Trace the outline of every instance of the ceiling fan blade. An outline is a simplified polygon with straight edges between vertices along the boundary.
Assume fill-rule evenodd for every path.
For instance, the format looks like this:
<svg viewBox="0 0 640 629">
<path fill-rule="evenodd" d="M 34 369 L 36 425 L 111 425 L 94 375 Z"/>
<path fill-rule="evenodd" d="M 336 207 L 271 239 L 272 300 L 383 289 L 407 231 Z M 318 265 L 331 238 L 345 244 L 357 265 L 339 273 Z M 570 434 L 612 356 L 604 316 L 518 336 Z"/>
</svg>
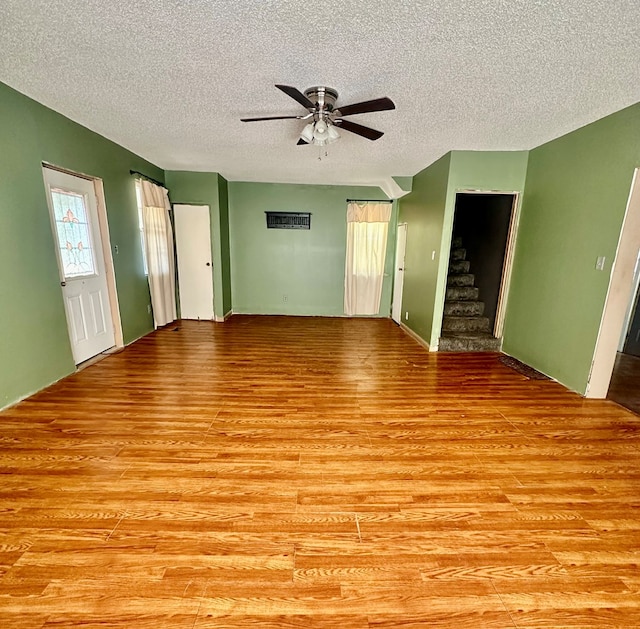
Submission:
<svg viewBox="0 0 640 629">
<path fill-rule="evenodd" d="M 297 143 L 297 146 L 305 145 L 310 144 L 304 140 L 301 138 L 300 138 Z"/>
<path fill-rule="evenodd" d="M 279 89 L 289 96 L 295 100 L 304 107 L 308 109 L 315 109 L 315 104 L 310 101 L 307 97 L 296 88 L 291 86 L 276 84 L 275 87 Z"/>
<path fill-rule="evenodd" d="M 366 101 L 345 106 L 341 106 L 337 108 L 339 115 L 344 116 L 365 113 L 389 110 L 395 109 L 395 105 L 391 99 L 387 97 Z"/>
<path fill-rule="evenodd" d="M 306 116 L 274 116 L 272 117 L 267 117 L 245 118 L 241 119 L 242 122 L 265 121 L 270 120 L 297 119 L 301 119 Z"/>
<path fill-rule="evenodd" d="M 383 136 L 383 132 L 346 120 L 340 119 L 336 119 L 335 124 L 345 130 L 356 134 L 371 140 L 376 140 Z"/>
</svg>

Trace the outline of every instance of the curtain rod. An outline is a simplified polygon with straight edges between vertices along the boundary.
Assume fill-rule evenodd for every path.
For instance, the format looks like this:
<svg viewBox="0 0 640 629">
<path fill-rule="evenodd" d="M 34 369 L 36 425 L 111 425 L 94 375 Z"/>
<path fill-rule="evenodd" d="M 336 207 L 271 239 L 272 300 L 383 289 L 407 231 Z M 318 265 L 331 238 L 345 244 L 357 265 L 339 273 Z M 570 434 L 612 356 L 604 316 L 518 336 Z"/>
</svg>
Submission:
<svg viewBox="0 0 640 629">
<path fill-rule="evenodd" d="M 393 203 L 393 200 L 389 200 L 369 199 L 346 199 L 346 202 L 349 203 L 353 202 L 356 203 L 389 203 L 389 204 Z"/>
<path fill-rule="evenodd" d="M 140 176 L 157 185 L 163 188 L 166 188 L 165 184 L 136 170 L 130 170 L 130 174 L 132 175 L 136 175 Z"/>
</svg>

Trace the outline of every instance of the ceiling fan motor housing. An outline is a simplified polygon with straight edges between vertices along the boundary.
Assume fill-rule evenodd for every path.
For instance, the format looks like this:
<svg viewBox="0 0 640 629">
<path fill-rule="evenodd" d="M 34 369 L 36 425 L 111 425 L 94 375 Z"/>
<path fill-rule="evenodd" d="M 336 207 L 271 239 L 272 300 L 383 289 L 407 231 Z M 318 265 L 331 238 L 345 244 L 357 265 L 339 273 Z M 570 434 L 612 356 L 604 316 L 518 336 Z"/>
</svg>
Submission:
<svg viewBox="0 0 640 629">
<path fill-rule="evenodd" d="M 316 110 L 313 113 L 318 115 L 320 119 L 333 112 L 336 101 L 338 97 L 338 92 L 332 88 L 321 86 L 317 86 L 306 89 L 304 95 L 316 106 Z"/>
</svg>

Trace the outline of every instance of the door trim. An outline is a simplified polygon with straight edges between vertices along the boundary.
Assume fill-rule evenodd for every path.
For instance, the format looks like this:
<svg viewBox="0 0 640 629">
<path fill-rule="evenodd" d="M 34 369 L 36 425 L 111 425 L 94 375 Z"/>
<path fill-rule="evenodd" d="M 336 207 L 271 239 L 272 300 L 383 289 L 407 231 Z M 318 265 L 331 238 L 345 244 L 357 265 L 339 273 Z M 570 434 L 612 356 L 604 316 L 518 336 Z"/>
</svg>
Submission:
<svg viewBox="0 0 640 629">
<path fill-rule="evenodd" d="M 115 347 L 120 348 L 124 347 L 124 342 L 115 274 L 114 264 L 107 215 L 106 204 L 102 179 L 92 178 L 97 201 L 97 209 L 100 235 L 101 237 L 110 308 L 114 329 Z"/>
<path fill-rule="evenodd" d="M 515 254 L 515 249 L 520 213 L 520 193 L 514 192 L 511 212 L 509 229 L 508 233 L 499 294 L 496 312 L 496 317 L 494 327 L 494 336 L 497 338 L 502 338 L 504 330 L 504 324 L 506 316 L 506 312 L 507 300 L 510 286 Z"/>
<path fill-rule="evenodd" d="M 615 254 L 610 273 L 610 279 L 586 388 L 585 398 L 606 398 L 612 375 L 626 311 L 632 295 L 634 270 L 640 247 L 640 178 L 640 168 L 636 168 L 633 175 L 631 186 Z"/>
<path fill-rule="evenodd" d="M 123 334 L 115 276 L 115 272 L 109 231 L 103 183 L 102 179 L 68 169 L 43 161 L 42 166 L 44 178 L 45 169 L 53 170 L 92 182 L 96 198 L 98 225 L 102 247 L 108 298 L 114 334 L 114 347 L 118 349 L 124 347 Z"/>
</svg>

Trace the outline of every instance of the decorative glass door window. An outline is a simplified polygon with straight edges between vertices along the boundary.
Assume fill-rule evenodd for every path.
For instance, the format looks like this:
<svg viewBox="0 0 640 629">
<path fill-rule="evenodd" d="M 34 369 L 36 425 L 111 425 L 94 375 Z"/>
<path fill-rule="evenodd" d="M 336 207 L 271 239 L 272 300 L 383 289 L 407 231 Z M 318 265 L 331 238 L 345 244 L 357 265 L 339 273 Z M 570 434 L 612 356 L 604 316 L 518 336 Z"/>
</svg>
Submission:
<svg viewBox="0 0 640 629">
<path fill-rule="evenodd" d="M 65 278 L 75 278 L 81 276 L 96 275 L 96 270 L 90 228 L 84 196 L 70 191 L 58 189 L 51 189 L 51 193 L 59 251 Z"/>
</svg>

